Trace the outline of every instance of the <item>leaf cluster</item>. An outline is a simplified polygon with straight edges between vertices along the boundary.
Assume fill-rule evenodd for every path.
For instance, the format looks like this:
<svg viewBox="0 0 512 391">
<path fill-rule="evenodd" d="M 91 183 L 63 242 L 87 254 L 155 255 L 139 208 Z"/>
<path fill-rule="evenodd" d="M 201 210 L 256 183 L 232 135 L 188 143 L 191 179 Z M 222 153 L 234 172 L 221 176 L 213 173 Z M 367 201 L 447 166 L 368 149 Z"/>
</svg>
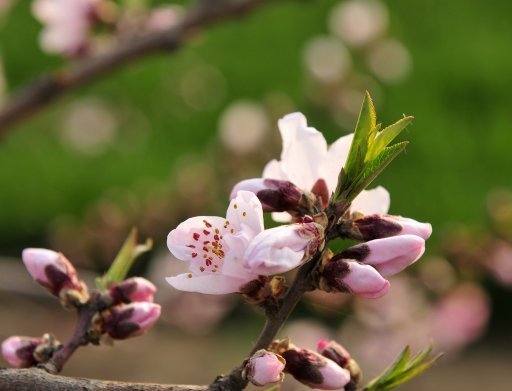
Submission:
<svg viewBox="0 0 512 391">
<path fill-rule="evenodd" d="M 376 124 L 376 113 L 370 94 L 366 92 L 359 116 L 350 150 L 345 164 L 339 175 L 338 185 L 333 198 L 333 202 L 344 201 L 351 202 L 363 190 L 383 171 L 390 162 L 404 150 L 408 142 L 406 141 L 390 145 L 393 140 L 411 123 L 414 117 L 408 116 L 381 130 L 381 124 Z"/>
</svg>

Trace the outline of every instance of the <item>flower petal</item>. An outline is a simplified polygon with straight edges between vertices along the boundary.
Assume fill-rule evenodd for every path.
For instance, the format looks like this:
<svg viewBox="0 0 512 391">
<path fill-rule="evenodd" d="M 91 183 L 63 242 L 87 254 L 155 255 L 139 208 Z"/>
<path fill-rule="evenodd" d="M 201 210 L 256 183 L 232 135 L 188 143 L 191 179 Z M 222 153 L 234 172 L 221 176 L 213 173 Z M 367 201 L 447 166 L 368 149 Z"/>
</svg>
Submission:
<svg viewBox="0 0 512 391">
<path fill-rule="evenodd" d="M 175 276 L 166 278 L 166 281 L 175 288 L 182 291 L 195 292 L 206 294 L 225 294 L 238 292 L 241 286 L 248 281 L 231 276 L 219 274 L 209 274 L 198 276 L 191 276 L 193 274 L 185 273 Z"/>
<path fill-rule="evenodd" d="M 362 191 L 355 199 L 352 203 L 351 208 L 351 212 L 359 212 L 365 215 L 376 214 L 385 214 L 388 212 L 390 204 L 390 196 L 388 191 L 382 186 L 379 186 L 373 189 Z"/>
<path fill-rule="evenodd" d="M 322 163 L 321 174 L 327 185 L 329 191 L 329 195 L 334 191 L 337 185 L 339 174 L 347 159 L 353 137 L 353 134 L 348 134 L 335 141 L 329 148 L 326 157 Z"/>
<path fill-rule="evenodd" d="M 320 165 L 327 153 L 327 144 L 323 135 L 315 129 L 307 126 L 307 122 L 305 116 L 300 113 L 292 113 L 279 120 L 278 125 L 281 133 L 283 144 L 283 148 L 281 156 L 281 169 L 287 176 L 287 178 L 274 178 L 277 179 L 286 179 L 303 189 L 311 189 L 315 182 L 320 176 Z"/>
<path fill-rule="evenodd" d="M 215 227 L 224 232 L 225 219 L 220 217 L 212 216 L 198 216 L 196 217 L 190 218 L 178 225 L 178 227 L 170 232 L 167 238 L 167 245 L 172 254 L 177 258 L 184 261 L 191 261 L 195 258 L 193 254 L 197 254 L 198 252 L 197 248 L 202 247 L 202 237 L 205 236 L 205 229 L 208 233 L 211 228 Z"/>
<path fill-rule="evenodd" d="M 234 232 L 228 231 L 235 234 L 241 231 L 250 240 L 264 229 L 262 204 L 254 193 L 247 191 L 239 191 L 236 196 L 231 202 L 227 212 L 226 219 L 229 223 L 228 229 L 234 228 Z"/>
<path fill-rule="evenodd" d="M 361 264 L 355 261 L 349 262 L 350 266 L 350 272 L 343 279 L 343 283 L 346 284 L 352 293 L 365 298 L 377 298 L 386 294 L 390 287 L 390 283 L 380 275 L 378 271 L 371 266 Z"/>
</svg>

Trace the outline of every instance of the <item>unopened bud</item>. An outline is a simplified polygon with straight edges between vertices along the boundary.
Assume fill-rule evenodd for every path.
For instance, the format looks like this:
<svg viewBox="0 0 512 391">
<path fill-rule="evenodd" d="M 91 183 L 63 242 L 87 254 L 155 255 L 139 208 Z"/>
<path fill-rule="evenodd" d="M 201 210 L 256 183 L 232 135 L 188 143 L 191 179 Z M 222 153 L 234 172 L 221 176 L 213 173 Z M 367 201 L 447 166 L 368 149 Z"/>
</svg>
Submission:
<svg viewBox="0 0 512 391">
<path fill-rule="evenodd" d="M 34 356 L 34 353 L 38 345 L 42 343 L 42 339 L 38 338 L 18 336 L 13 336 L 3 341 L 1 347 L 3 359 L 16 368 L 26 368 L 37 364 L 38 362 Z"/>
<path fill-rule="evenodd" d="M 276 212 L 297 211 L 300 205 L 303 194 L 301 190 L 290 181 L 259 178 L 244 180 L 235 185 L 231 193 L 230 199 L 232 199 L 236 197 L 238 191 L 243 190 L 253 192 L 259 199 L 265 212 Z"/>
<path fill-rule="evenodd" d="M 156 291 L 155 285 L 146 279 L 141 277 L 133 277 L 113 285 L 109 288 L 109 292 L 114 304 L 137 302 L 153 302 L 153 296 Z"/>
<path fill-rule="evenodd" d="M 344 388 L 345 391 L 351 391 L 356 390 L 361 378 L 361 371 L 359 366 L 356 361 L 352 359 L 348 351 L 340 344 L 335 341 L 331 341 L 319 340 L 317 347 L 317 351 L 323 356 L 333 361 L 343 368 L 347 369 L 350 373 L 351 380 Z"/>
<path fill-rule="evenodd" d="M 330 359 L 336 363 L 341 367 L 346 368 L 351 357 L 348 351 L 341 345 L 335 341 L 329 341 L 321 340 L 318 342 L 317 349 L 318 353 L 325 357 Z"/>
<path fill-rule="evenodd" d="M 285 359 L 280 355 L 264 350 L 259 350 L 247 361 L 244 367 L 242 375 L 245 378 L 255 385 L 260 387 L 279 382 L 283 379 L 284 375 L 283 371 L 286 363 Z"/>
<path fill-rule="evenodd" d="M 351 247 L 339 254 L 334 258 L 350 259 L 358 261 L 376 268 L 382 276 L 387 277 L 398 273 L 418 260 L 423 254 L 425 250 L 425 242 L 421 237 L 413 235 L 403 235 L 386 238 L 373 240 Z"/>
<path fill-rule="evenodd" d="M 429 238 L 432 232 L 432 226 L 428 223 L 422 223 L 412 219 L 399 216 L 387 215 L 375 215 L 368 215 L 354 221 L 354 224 L 364 241 L 389 237 L 399 235 L 415 235 L 420 237 L 425 240 Z"/>
<path fill-rule="evenodd" d="M 35 281 L 49 290 L 54 296 L 61 296 L 61 291 L 70 289 L 79 291 L 83 291 L 83 286 L 78 279 L 76 270 L 63 254 L 51 250 L 43 249 L 30 248 L 23 250 L 22 259 L 27 269 Z"/>
<path fill-rule="evenodd" d="M 286 351 L 282 354 L 286 362 L 285 372 L 289 373 L 296 379 L 302 383 L 313 388 L 327 390 L 338 390 L 347 385 L 350 381 L 350 374 L 348 370 L 341 367 L 333 361 L 313 351 L 305 349 L 292 348 Z"/>
<path fill-rule="evenodd" d="M 340 292 L 351 293 L 366 298 L 377 298 L 383 296 L 388 292 L 390 285 L 389 281 L 383 278 L 375 268 L 371 266 L 362 264 L 356 261 L 346 259 L 336 256 L 331 259 L 324 267 L 321 273 L 319 284 L 320 289 L 329 292 Z"/>
<path fill-rule="evenodd" d="M 116 306 L 105 313 L 103 319 L 102 331 L 109 334 L 113 339 L 125 339 L 143 334 L 151 328 L 159 318 L 161 310 L 160 305 L 146 302 L 136 302 L 128 304 Z"/>
<path fill-rule="evenodd" d="M 255 274 L 266 275 L 270 275 L 282 273 L 289 271 L 308 261 L 315 252 L 323 246 L 324 242 L 323 227 L 313 222 L 308 223 L 301 223 L 281 226 L 265 230 L 259 234 L 252 240 L 245 253 L 244 258 L 244 264 L 245 268 Z"/>
</svg>

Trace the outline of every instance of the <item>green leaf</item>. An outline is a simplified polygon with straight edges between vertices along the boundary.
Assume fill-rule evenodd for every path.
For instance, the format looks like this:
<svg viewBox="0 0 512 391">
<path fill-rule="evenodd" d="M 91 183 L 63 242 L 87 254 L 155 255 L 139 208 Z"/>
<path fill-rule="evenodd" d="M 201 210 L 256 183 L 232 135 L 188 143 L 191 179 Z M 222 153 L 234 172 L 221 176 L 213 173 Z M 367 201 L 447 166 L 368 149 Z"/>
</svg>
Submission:
<svg viewBox="0 0 512 391">
<path fill-rule="evenodd" d="M 376 115 L 374 106 L 371 98 L 368 92 L 366 92 L 359 116 L 356 126 L 352 143 L 345 165 L 345 170 L 350 179 L 356 176 L 359 171 L 362 167 L 367 153 L 370 137 L 370 136 L 376 129 Z"/>
<path fill-rule="evenodd" d="M 377 134 L 375 138 L 371 139 L 369 149 L 365 160 L 369 161 L 373 159 L 393 141 L 412 121 L 415 117 L 409 116 L 403 118 L 395 123 L 387 127 Z"/>
<path fill-rule="evenodd" d="M 393 364 L 392 364 L 380 375 L 371 381 L 364 387 L 364 391 L 386 391 L 391 390 L 417 376 L 429 368 L 442 356 L 441 354 L 428 361 L 427 360 L 432 350 L 432 343 L 429 346 L 421 351 L 409 361 L 410 353 L 410 348 L 407 346 Z"/>
<path fill-rule="evenodd" d="M 145 243 L 141 244 L 137 244 L 137 230 L 133 228 L 124 243 L 110 267 L 103 277 L 97 279 L 96 283 L 99 289 L 106 289 L 110 284 L 119 282 L 125 279 L 135 260 L 142 254 L 151 250 L 153 244 L 151 239 L 147 239 Z"/>
<path fill-rule="evenodd" d="M 409 142 L 402 142 L 386 148 L 373 160 L 367 163 L 364 170 L 354 182 L 346 196 L 349 201 L 352 201 L 363 190 L 372 183 L 375 178 L 386 168 L 386 166 L 404 150 L 408 143 Z"/>
</svg>

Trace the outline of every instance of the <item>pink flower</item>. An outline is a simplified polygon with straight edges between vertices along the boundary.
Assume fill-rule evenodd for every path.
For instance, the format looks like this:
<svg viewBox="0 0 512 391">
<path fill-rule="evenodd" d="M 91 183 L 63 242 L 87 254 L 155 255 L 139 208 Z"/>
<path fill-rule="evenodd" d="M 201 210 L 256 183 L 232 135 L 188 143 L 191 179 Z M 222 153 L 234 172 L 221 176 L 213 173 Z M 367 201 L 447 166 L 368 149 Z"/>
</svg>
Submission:
<svg viewBox="0 0 512 391">
<path fill-rule="evenodd" d="M 34 358 L 33 354 L 37 346 L 42 343 L 42 339 L 40 338 L 13 336 L 3 341 L 1 348 L 3 358 L 12 366 L 16 368 L 23 368 L 32 366 L 37 364 L 37 360 Z"/>
<path fill-rule="evenodd" d="M 341 367 L 333 361 L 313 351 L 306 349 L 291 348 L 282 353 L 282 355 L 286 361 L 285 371 L 289 373 L 300 382 L 313 388 L 327 390 L 337 390 L 341 389 L 351 381 L 350 372 L 346 369 Z"/>
<path fill-rule="evenodd" d="M 243 263 L 244 254 L 250 242 L 264 229 L 261 203 L 253 193 L 240 191 L 230 204 L 227 211 L 226 218 L 211 216 L 201 216 L 191 218 L 182 223 L 168 235 L 167 243 L 170 251 L 177 258 L 184 261 L 190 261 L 189 273 L 185 273 L 166 279 L 169 284 L 179 290 L 213 294 L 222 294 L 238 292 L 240 287 L 258 276 L 244 268 Z"/>
<path fill-rule="evenodd" d="M 269 275 L 288 271 L 298 266 L 321 245 L 322 235 L 322 228 L 314 222 L 288 225 L 265 230 L 263 226 L 263 213 L 261 203 L 253 192 L 239 191 L 231 202 L 227 212 L 226 218 L 201 216 L 187 219 L 168 235 L 168 247 L 175 257 L 181 260 L 190 261 L 190 272 L 166 279 L 175 289 L 212 294 L 221 294 L 239 292 L 241 286 L 261 275 Z"/>
<path fill-rule="evenodd" d="M 351 357 L 349 353 L 345 348 L 335 341 L 320 340 L 318 343 L 317 348 L 318 353 L 325 357 L 330 359 L 345 369 L 347 367 Z"/>
<path fill-rule="evenodd" d="M 351 134 L 340 138 L 328 147 L 324 136 L 314 128 L 307 126 L 307 121 L 304 115 L 300 113 L 292 113 L 280 119 L 278 123 L 283 143 L 283 149 L 281 155 L 281 160 L 272 160 L 264 167 L 263 178 L 290 181 L 299 188 L 308 191 L 312 191 L 317 195 L 321 196 L 325 204 L 337 185 L 338 177 L 348 155 L 353 135 Z M 352 203 L 351 210 L 360 212 L 364 214 L 384 214 L 388 212 L 390 201 L 389 194 L 382 186 L 371 190 L 362 192 Z M 286 213 L 272 215 L 276 221 L 290 221 L 290 216 Z"/>
<path fill-rule="evenodd" d="M 95 8 L 102 0 L 34 0 L 32 7 L 33 14 L 46 26 L 40 36 L 41 48 L 50 53 L 63 54 L 71 56 L 78 54 L 86 46 L 87 38 L 93 19 Z"/>
<path fill-rule="evenodd" d="M 354 223 L 365 241 L 399 235 L 415 235 L 420 237 L 425 240 L 429 238 L 432 232 L 432 226 L 428 223 L 422 223 L 412 219 L 400 216 L 386 215 L 368 215 L 354 221 Z"/>
<path fill-rule="evenodd" d="M 51 250 L 33 248 L 29 248 L 22 251 L 22 259 L 27 269 L 35 281 L 49 290 L 54 296 L 59 296 L 62 289 L 73 289 L 81 291 L 82 287 L 78 279 L 76 271 L 74 267 L 64 255 Z"/>
<path fill-rule="evenodd" d="M 102 331 L 108 333 L 113 339 L 124 339 L 141 335 L 147 331 L 155 324 L 159 317 L 161 312 L 161 307 L 157 304 L 145 302 L 134 302 L 126 305 L 121 305 L 114 307 L 103 316 L 103 326 Z"/>
<path fill-rule="evenodd" d="M 149 281 L 141 277 L 133 277 L 114 285 L 109 288 L 109 292 L 115 303 L 145 302 L 153 302 L 153 296 L 156 291 L 156 287 Z"/>
<path fill-rule="evenodd" d="M 279 382 L 283 379 L 284 375 L 283 371 L 286 363 L 283 357 L 277 354 L 264 350 L 259 350 L 248 360 L 244 367 L 243 376 L 255 385 L 260 387 Z"/>
</svg>

